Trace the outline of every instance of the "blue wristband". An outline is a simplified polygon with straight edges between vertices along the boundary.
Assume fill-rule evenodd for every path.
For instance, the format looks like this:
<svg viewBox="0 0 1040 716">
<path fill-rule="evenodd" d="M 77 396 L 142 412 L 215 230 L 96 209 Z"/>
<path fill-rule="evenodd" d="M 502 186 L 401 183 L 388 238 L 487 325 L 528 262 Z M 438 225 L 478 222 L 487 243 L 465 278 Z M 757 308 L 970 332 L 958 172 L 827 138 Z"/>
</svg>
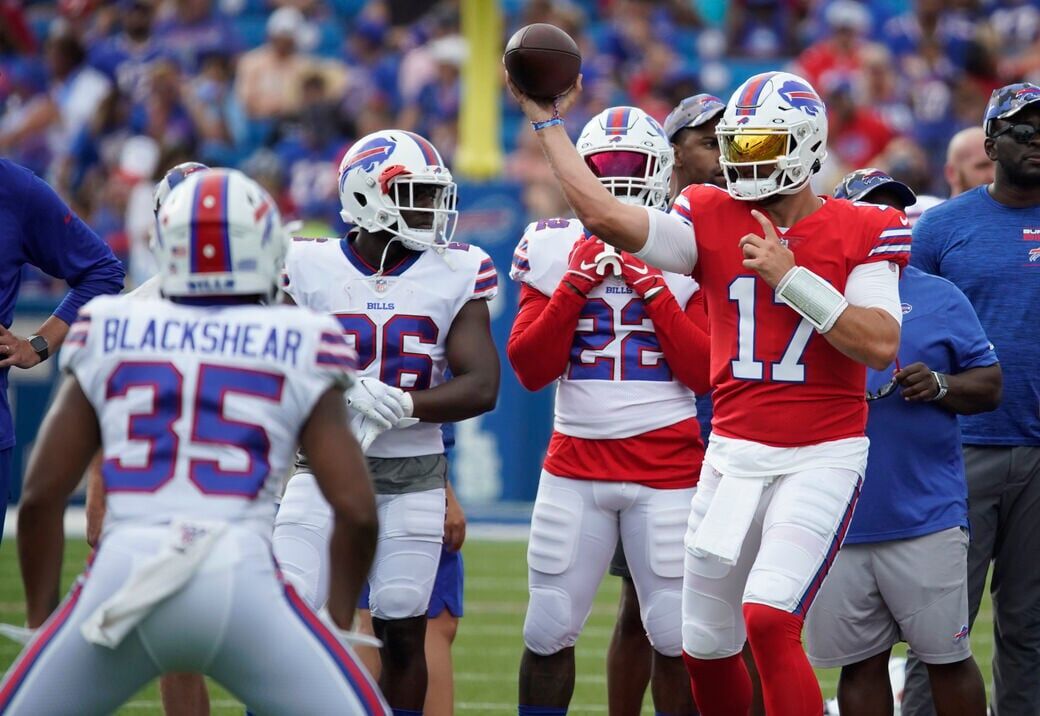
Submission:
<svg viewBox="0 0 1040 716">
<path fill-rule="evenodd" d="M 533 128 L 536 132 L 549 127 L 564 124 L 564 119 L 558 116 L 555 116 L 547 120 L 539 122 L 532 121 L 531 124 Z"/>
</svg>

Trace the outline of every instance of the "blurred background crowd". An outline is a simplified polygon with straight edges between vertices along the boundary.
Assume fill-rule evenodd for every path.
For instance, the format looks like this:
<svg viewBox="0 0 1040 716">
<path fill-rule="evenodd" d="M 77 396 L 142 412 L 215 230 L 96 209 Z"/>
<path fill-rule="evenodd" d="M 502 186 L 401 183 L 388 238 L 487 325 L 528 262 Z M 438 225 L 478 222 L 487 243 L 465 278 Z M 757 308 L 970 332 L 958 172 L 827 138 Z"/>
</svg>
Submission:
<svg viewBox="0 0 1040 716">
<path fill-rule="evenodd" d="M 458 25 L 461 0 L 64 0 L 57 2 L 0 0 L 0 154 L 28 167 L 49 182 L 128 264 L 130 286 L 141 282 L 155 270 L 147 246 L 153 182 L 170 166 L 188 160 L 241 168 L 271 190 L 286 216 L 312 223 L 314 231 L 341 233 L 335 167 L 355 137 L 394 125 L 431 138 L 450 163 L 457 143 L 462 67 L 468 51 Z M 946 194 L 942 171 L 948 139 L 965 126 L 979 126 L 990 90 L 1016 80 L 1040 81 L 1040 0 L 499 0 L 506 17 L 505 36 L 529 22 L 550 22 L 567 30 L 582 47 L 585 94 L 566 125 L 575 137 L 586 120 L 608 105 L 633 104 L 661 120 L 682 98 L 701 91 L 727 96 L 743 79 L 759 70 L 789 68 L 810 80 L 828 103 L 831 157 L 818 178 L 820 191 L 828 191 L 847 170 L 878 165 L 920 193 Z M 506 175 L 523 182 L 525 207 L 534 218 L 568 211 L 528 126 L 503 93 L 501 133 Z M 23 285 L 22 294 L 65 290 L 35 275 Z"/>
</svg>

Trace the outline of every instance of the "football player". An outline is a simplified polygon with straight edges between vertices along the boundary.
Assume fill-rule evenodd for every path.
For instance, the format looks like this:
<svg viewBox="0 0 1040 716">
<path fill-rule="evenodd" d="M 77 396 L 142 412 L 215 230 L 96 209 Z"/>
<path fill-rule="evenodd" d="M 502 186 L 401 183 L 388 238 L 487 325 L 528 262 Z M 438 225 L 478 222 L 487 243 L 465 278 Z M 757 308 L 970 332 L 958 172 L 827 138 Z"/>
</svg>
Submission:
<svg viewBox="0 0 1040 716">
<path fill-rule="evenodd" d="M 522 284 L 520 306 L 508 344 L 508 355 L 522 385 L 534 391 L 558 380 L 554 429 L 540 477 L 528 544 L 529 604 L 524 626 L 525 649 L 520 667 L 519 714 L 564 714 L 572 696 L 575 674 L 574 647 L 620 535 L 641 609 L 641 620 L 654 650 L 651 683 L 656 710 L 668 714 L 695 714 L 681 659 L 682 538 L 703 453 L 693 391 L 706 391 L 708 342 L 703 305 L 694 299 L 699 286 L 688 276 L 662 273 L 629 254 L 613 251 L 575 220 L 551 219 L 530 224 L 516 248 L 511 277 Z M 590 120 L 576 143 L 579 155 L 605 189 L 627 205 L 666 208 L 674 154 L 662 127 L 641 109 L 613 106 Z"/>
<path fill-rule="evenodd" d="M 287 241 L 275 203 L 260 186 L 237 171 L 213 170 L 196 173 L 170 194 L 160 211 L 157 244 L 163 300 L 96 299 L 84 307 L 61 353 L 62 367 L 69 373 L 40 432 L 27 475 L 18 539 L 29 626 L 39 629 L 0 684 L 0 712 L 14 714 L 111 713 L 154 677 L 169 671 L 208 673 L 259 713 L 325 713 L 390 714 L 388 705 L 332 626 L 350 628 L 354 604 L 375 550 L 376 510 L 363 455 L 347 427 L 342 390 L 351 384 L 354 356 L 334 320 L 292 306 L 261 306 L 276 295 Z M 270 537 L 281 473 L 289 467 L 299 441 L 307 451 L 318 483 L 335 516 L 329 623 L 315 613 L 281 577 L 271 557 Z M 105 535 L 88 569 L 61 604 L 57 604 L 63 545 L 62 514 L 68 497 L 99 447 L 104 451 L 103 475 L 107 505 Z"/>
<path fill-rule="evenodd" d="M 166 716 L 204 716 L 209 713 L 208 694 L 204 680 L 200 674 L 178 673 L 166 673 L 160 679 L 160 694 Z M 102 457 L 100 452 L 89 468 L 86 496 L 86 538 L 90 547 L 96 547 L 102 531 L 105 509 L 104 483 L 101 471 Z M 171 168 L 156 185 L 153 194 L 153 212 L 157 221 L 160 208 L 172 190 L 193 173 L 210 169 L 206 165 L 196 162 L 184 162 Z M 161 276 L 157 274 L 126 294 L 137 299 L 155 299 L 161 297 L 160 286 Z M 153 227 L 151 247 L 155 251 L 155 231 Z"/>
<path fill-rule="evenodd" d="M 383 130 L 359 139 L 341 161 L 339 183 L 343 219 L 355 226 L 344 239 L 296 239 L 287 256 L 285 290 L 296 303 L 334 316 L 358 355 L 358 383 L 347 396 L 375 484 L 380 527 L 377 555 L 369 578 L 372 625 L 383 646 L 381 684 L 396 714 L 421 713 L 427 684 L 424 645 L 426 614 L 441 553 L 445 514 L 446 461 L 440 423 L 467 419 L 492 409 L 497 399 L 500 366 L 490 332 L 488 302 L 497 292 L 497 274 L 490 258 L 480 248 L 450 241 L 456 223 L 455 182 L 436 149 L 424 137 L 405 131 Z M 301 584 L 311 604 L 320 605 L 328 596 L 330 512 L 304 459 L 288 483 L 276 523 L 274 549 L 282 568 Z"/>
<path fill-rule="evenodd" d="M 779 716 L 822 713 L 822 695 L 801 643 L 802 622 L 847 530 L 867 459 L 865 365 L 882 370 L 894 360 L 898 348 L 901 316 L 897 272 L 909 259 L 910 233 L 904 214 L 888 207 L 849 203 L 815 195 L 808 182 L 826 157 L 827 119 L 825 106 L 808 82 L 790 73 L 767 72 L 747 79 L 731 97 L 717 129 L 727 190 L 700 184 L 685 188 L 669 212 L 623 203 L 606 190 L 567 139 L 560 114 L 574 103 L 581 83 L 555 103 L 526 97 L 513 86 L 514 94 L 533 125 L 568 201 L 587 230 L 611 244 L 665 270 L 694 274 L 705 294 L 711 341 L 711 382 L 715 390 L 712 432 L 687 528 L 683 603 L 683 648 L 697 704 L 703 715 L 746 714 L 752 697 L 749 673 L 739 653 L 748 639 L 761 675 L 766 712 Z"/>
</svg>

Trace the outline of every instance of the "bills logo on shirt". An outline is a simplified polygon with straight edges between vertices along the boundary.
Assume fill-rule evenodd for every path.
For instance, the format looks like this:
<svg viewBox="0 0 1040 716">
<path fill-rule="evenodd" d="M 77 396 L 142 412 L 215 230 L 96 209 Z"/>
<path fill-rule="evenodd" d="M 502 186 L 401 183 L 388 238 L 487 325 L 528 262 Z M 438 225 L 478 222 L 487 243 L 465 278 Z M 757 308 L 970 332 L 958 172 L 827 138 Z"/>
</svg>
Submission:
<svg viewBox="0 0 1040 716">
<path fill-rule="evenodd" d="M 1040 241 L 1040 228 L 1023 228 L 1022 233 L 1022 239 L 1026 241 Z"/>
<path fill-rule="evenodd" d="M 1035 263 L 1040 262 L 1040 247 L 1034 248 L 1029 251 L 1029 263 Z"/>
</svg>

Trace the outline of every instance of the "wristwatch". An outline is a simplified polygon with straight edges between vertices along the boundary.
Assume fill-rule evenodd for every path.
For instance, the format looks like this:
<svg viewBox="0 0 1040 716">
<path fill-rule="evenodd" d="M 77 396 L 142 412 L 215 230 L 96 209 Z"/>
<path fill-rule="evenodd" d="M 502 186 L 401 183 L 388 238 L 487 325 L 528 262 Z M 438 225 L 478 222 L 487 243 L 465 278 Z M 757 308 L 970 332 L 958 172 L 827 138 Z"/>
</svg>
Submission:
<svg viewBox="0 0 1040 716">
<path fill-rule="evenodd" d="M 49 345 L 47 339 L 37 334 L 35 334 L 28 337 L 28 342 L 30 346 L 39 357 L 41 362 L 45 361 L 49 355 Z"/>
<path fill-rule="evenodd" d="M 947 377 L 945 374 L 935 371 L 931 371 L 932 375 L 935 379 L 938 386 L 938 392 L 931 400 L 931 402 L 939 401 L 947 395 L 948 391 L 948 386 Z"/>
</svg>

